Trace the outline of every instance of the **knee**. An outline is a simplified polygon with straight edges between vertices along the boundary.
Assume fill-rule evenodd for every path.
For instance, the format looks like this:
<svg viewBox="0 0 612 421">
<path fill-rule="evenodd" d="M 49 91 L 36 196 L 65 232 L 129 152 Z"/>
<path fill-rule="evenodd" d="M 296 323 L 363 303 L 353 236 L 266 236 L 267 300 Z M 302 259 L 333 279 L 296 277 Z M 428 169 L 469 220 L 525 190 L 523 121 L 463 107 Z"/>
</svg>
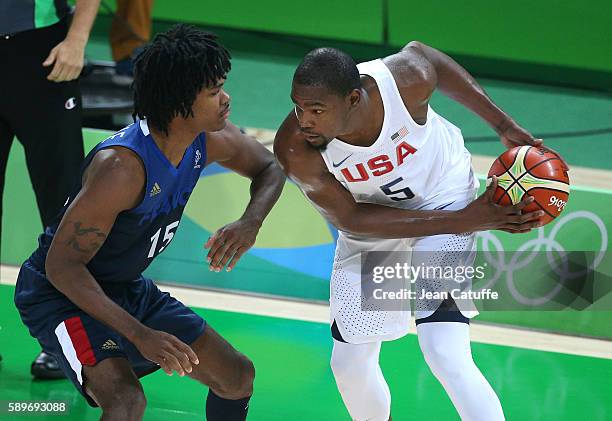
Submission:
<svg viewBox="0 0 612 421">
<path fill-rule="evenodd" d="M 108 416 L 113 415 L 116 419 L 139 420 L 143 418 L 147 402 L 142 388 L 139 384 L 135 385 L 131 385 L 118 386 L 101 396 L 94 396 L 97 402 L 101 408 L 104 414 Z"/>
<path fill-rule="evenodd" d="M 237 367 L 234 375 L 215 385 L 208 385 L 219 395 L 226 399 L 236 400 L 248 397 L 253 394 L 253 387 L 255 375 L 255 368 L 253 363 L 249 358 L 244 355 L 239 353 L 237 357 L 236 367 Z"/>
<path fill-rule="evenodd" d="M 247 356 L 241 355 L 241 370 L 240 380 L 237 386 L 237 395 L 241 398 L 247 397 L 253 395 L 253 387 L 255 375 L 255 368 L 253 363 Z"/>
<path fill-rule="evenodd" d="M 360 352 L 355 346 L 350 352 L 343 352 L 336 349 L 332 354 L 330 365 L 339 391 L 352 419 L 357 420 L 368 420 L 385 421 L 389 419 L 390 407 L 390 397 L 388 388 L 378 365 L 377 354 Z"/>
<path fill-rule="evenodd" d="M 423 350 L 423 354 L 426 362 L 435 376 L 439 378 L 450 379 L 460 377 L 464 370 L 466 362 L 474 363 L 470 355 L 458 355 L 457 350 L 447 349 L 449 348 L 439 345 L 432 345 Z"/>
<path fill-rule="evenodd" d="M 354 356 L 344 354 L 332 353 L 332 357 L 330 361 L 330 365 L 335 379 L 338 386 L 344 388 L 352 386 L 358 386 L 360 382 L 368 381 L 366 380 L 376 372 L 376 365 L 371 363 L 368 359 L 351 358 Z"/>
</svg>

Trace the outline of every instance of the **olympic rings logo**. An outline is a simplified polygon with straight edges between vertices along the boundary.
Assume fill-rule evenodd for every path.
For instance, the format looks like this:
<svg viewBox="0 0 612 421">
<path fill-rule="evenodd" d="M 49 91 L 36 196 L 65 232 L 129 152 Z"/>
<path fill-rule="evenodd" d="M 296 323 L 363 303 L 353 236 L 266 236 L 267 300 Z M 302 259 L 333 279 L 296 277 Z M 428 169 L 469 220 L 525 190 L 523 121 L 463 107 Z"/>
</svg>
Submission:
<svg viewBox="0 0 612 421">
<path fill-rule="evenodd" d="M 601 218 L 592 212 L 583 210 L 572 212 L 558 219 L 549 234 L 545 237 L 544 228 L 538 228 L 537 237 L 522 244 L 512 255 L 510 260 L 506 263 L 505 253 L 502 243 L 491 231 L 477 233 L 476 240 L 482 242 L 480 249 L 488 265 L 495 269 L 495 273 L 482 289 L 490 288 L 505 274 L 506 284 L 511 294 L 519 303 L 530 306 L 537 306 L 546 303 L 558 293 L 568 281 L 579 278 L 596 269 L 604 258 L 608 245 L 608 233 L 605 225 Z M 584 269 L 573 272 L 569 270 L 569 263 L 567 259 L 561 259 L 561 268 L 558 259 L 554 258 L 555 253 L 559 256 L 566 256 L 566 251 L 560 243 L 556 241 L 556 237 L 561 229 L 570 222 L 581 219 L 589 221 L 599 230 L 600 242 L 595 258 Z M 529 265 L 540 252 L 545 252 L 549 265 L 559 277 L 559 281 L 549 292 L 542 296 L 534 298 L 525 296 L 519 292 L 514 280 L 514 271 L 522 269 Z"/>
</svg>

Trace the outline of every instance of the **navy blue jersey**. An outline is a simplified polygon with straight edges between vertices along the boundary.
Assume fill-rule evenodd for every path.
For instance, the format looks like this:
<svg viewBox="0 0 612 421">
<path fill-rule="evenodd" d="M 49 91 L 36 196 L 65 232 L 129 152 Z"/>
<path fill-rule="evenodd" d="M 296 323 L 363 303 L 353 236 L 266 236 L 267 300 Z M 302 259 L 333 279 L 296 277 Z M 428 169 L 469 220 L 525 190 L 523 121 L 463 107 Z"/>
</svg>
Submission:
<svg viewBox="0 0 612 421">
<path fill-rule="evenodd" d="M 82 175 L 97 152 L 106 148 L 118 146 L 128 148 L 137 154 L 143 162 L 146 175 L 146 186 L 143 199 L 135 208 L 119 213 L 104 243 L 87 266 L 92 275 L 101 285 L 134 280 L 145 270 L 155 257 L 165 250 L 171 241 L 178 227 L 185 206 L 206 162 L 206 139 L 204 133 L 200 134 L 187 149 L 178 167 L 174 166 L 160 150 L 151 136 L 145 119 L 141 120 L 116 133 L 97 145 L 87 156 L 83 163 L 79 180 L 55 222 L 39 237 L 39 247 L 29 259 L 30 264 L 40 272 L 44 273 L 46 255 L 62 217 L 81 188 Z"/>
</svg>

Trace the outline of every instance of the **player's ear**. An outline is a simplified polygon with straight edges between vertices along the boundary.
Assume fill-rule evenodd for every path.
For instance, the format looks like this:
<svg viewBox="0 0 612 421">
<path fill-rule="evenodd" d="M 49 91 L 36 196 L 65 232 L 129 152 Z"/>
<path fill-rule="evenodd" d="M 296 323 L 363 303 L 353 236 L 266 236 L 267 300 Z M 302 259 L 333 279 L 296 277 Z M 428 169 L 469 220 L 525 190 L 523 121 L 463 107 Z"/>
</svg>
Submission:
<svg viewBox="0 0 612 421">
<path fill-rule="evenodd" d="M 358 105 L 361 99 L 361 93 L 358 89 L 353 89 L 348 96 L 349 102 L 350 107 L 354 107 Z"/>
</svg>

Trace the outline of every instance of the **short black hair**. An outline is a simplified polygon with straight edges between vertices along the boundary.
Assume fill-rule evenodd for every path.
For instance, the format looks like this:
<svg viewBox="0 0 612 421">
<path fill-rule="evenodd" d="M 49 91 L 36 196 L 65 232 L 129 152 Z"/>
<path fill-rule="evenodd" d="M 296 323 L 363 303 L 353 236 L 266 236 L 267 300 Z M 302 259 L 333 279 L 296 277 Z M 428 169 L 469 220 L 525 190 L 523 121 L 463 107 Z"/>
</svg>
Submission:
<svg viewBox="0 0 612 421">
<path fill-rule="evenodd" d="M 150 44 L 136 57 L 134 67 L 134 81 L 132 85 L 134 97 L 134 117 L 146 118 L 152 126 L 168 135 L 169 124 L 173 118 L 179 115 L 185 118 L 193 115 L 192 107 L 197 95 L 203 88 L 214 86 L 218 80 L 226 77 L 231 68 L 231 55 L 217 40 L 216 35 L 186 24 L 180 24 L 174 26 L 166 32 L 158 34 Z"/>
<path fill-rule="evenodd" d="M 351 56 L 341 50 L 326 47 L 313 50 L 307 54 L 297 68 L 294 75 L 293 82 L 301 85 L 325 87 L 330 91 L 342 96 L 347 96 L 352 90 L 361 88 L 360 76 L 355 62 Z"/>
</svg>

